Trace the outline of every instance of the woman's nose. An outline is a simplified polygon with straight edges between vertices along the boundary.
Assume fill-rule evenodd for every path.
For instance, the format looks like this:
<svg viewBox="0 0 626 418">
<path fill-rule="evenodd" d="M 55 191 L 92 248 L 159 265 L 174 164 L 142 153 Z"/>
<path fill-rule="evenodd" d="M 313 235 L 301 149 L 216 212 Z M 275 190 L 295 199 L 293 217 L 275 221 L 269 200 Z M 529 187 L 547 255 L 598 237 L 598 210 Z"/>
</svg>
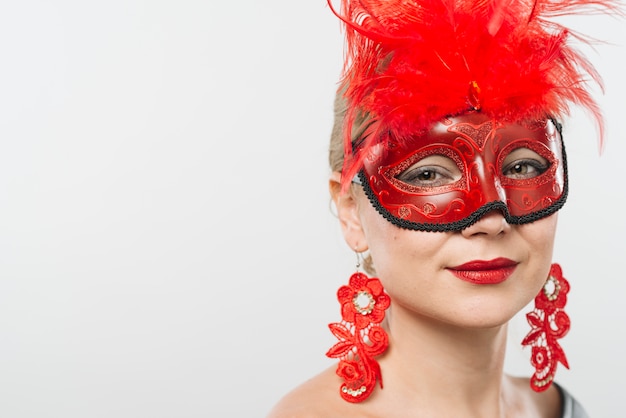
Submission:
<svg viewBox="0 0 626 418">
<path fill-rule="evenodd" d="M 511 226 L 506 220 L 502 212 L 496 209 L 486 213 L 473 224 L 462 230 L 461 229 L 461 234 L 467 238 L 477 235 L 497 236 L 509 232 L 511 228 Z"/>
</svg>

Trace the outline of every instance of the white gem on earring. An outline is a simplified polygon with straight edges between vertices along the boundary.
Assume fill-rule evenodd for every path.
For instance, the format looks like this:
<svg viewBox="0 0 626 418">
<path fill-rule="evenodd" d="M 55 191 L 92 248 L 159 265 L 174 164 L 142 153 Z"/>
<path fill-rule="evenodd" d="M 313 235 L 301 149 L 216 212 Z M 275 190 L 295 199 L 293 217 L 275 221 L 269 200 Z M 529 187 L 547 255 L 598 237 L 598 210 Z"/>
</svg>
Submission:
<svg viewBox="0 0 626 418">
<path fill-rule="evenodd" d="M 560 285 L 557 279 L 550 275 L 544 285 L 543 290 L 545 295 L 550 302 L 556 300 L 560 291 Z"/>
<path fill-rule="evenodd" d="M 351 389 L 344 386 L 341 391 L 346 394 L 350 395 L 354 397 L 360 396 L 362 394 L 367 390 L 366 386 L 362 385 L 359 389 Z"/>
<path fill-rule="evenodd" d="M 365 291 L 360 291 L 354 296 L 353 300 L 353 304 L 357 312 L 361 313 L 362 315 L 366 315 L 372 312 L 375 305 L 375 301 L 373 296 L 369 292 Z"/>
</svg>

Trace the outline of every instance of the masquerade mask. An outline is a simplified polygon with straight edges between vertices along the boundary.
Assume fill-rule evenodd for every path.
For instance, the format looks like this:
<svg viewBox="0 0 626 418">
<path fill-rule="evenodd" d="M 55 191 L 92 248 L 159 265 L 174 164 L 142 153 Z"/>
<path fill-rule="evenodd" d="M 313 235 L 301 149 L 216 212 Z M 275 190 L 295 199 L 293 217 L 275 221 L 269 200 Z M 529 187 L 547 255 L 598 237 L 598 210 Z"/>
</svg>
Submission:
<svg viewBox="0 0 626 418">
<path fill-rule="evenodd" d="M 551 119 L 522 123 L 503 123 L 479 113 L 469 113 L 438 122 L 426 133 L 398 142 L 389 137 L 369 148 L 363 160 L 364 164 L 359 174 L 360 182 L 373 205 L 388 220 L 401 228 L 429 231 L 459 231 L 474 223 L 487 213 L 496 210 L 500 211 L 510 224 L 528 223 L 552 214 L 563 206 L 567 196 L 566 161 L 559 127 Z"/>
</svg>

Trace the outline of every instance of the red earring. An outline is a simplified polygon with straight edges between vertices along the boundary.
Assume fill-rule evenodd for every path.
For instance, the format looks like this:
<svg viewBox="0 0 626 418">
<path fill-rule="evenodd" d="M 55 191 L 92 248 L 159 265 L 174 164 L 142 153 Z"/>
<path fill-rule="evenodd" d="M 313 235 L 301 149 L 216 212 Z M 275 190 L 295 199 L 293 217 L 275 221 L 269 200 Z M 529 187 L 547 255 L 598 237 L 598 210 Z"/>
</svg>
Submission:
<svg viewBox="0 0 626 418">
<path fill-rule="evenodd" d="M 360 264 L 357 252 L 357 271 L 349 278 L 349 284 L 340 287 L 337 293 L 337 297 L 341 306 L 342 322 L 329 324 L 330 331 L 340 340 L 326 353 L 327 357 L 340 359 L 336 373 L 345 381 L 340 387 L 340 394 L 344 400 L 354 403 L 361 402 L 370 396 L 378 379 L 381 389 L 383 385 L 379 364 L 374 358 L 384 352 L 388 346 L 388 337 L 385 331 L 380 325 L 385 316 L 385 310 L 390 306 L 390 298 L 384 291 L 383 286 L 377 278 L 370 278 L 358 271 Z"/>
<path fill-rule="evenodd" d="M 567 294 L 570 288 L 568 281 L 563 277 L 561 267 L 557 264 L 552 264 L 549 275 L 542 289 L 535 299 L 535 309 L 527 315 L 527 319 L 532 328 L 522 342 L 524 346 L 532 345 L 531 364 L 537 369 L 530 380 L 531 388 L 538 393 L 548 389 L 553 382 L 557 366 L 559 362 L 569 369 L 567 358 L 557 340 L 565 336 L 570 328 L 570 318 L 563 310 L 567 301 Z"/>
</svg>

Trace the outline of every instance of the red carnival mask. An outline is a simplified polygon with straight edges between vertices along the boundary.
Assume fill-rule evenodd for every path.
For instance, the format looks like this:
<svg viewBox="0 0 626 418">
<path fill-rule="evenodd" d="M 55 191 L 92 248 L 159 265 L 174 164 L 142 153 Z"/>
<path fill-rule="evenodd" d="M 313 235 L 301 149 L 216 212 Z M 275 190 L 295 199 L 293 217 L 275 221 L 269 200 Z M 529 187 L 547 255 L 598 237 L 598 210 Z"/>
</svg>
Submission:
<svg viewBox="0 0 626 418">
<path fill-rule="evenodd" d="M 428 132 L 401 141 L 385 138 L 369 150 L 359 175 L 360 182 L 373 205 L 388 220 L 401 228 L 429 231 L 459 231 L 473 224 L 485 214 L 494 210 L 499 210 L 510 224 L 528 223 L 552 214 L 563 206 L 567 195 L 567 167 L 559 126 L 549 119 L 523 123 L 503 123 L 479 113 L 469 113 L 439 121 Z"/>
</svg>

